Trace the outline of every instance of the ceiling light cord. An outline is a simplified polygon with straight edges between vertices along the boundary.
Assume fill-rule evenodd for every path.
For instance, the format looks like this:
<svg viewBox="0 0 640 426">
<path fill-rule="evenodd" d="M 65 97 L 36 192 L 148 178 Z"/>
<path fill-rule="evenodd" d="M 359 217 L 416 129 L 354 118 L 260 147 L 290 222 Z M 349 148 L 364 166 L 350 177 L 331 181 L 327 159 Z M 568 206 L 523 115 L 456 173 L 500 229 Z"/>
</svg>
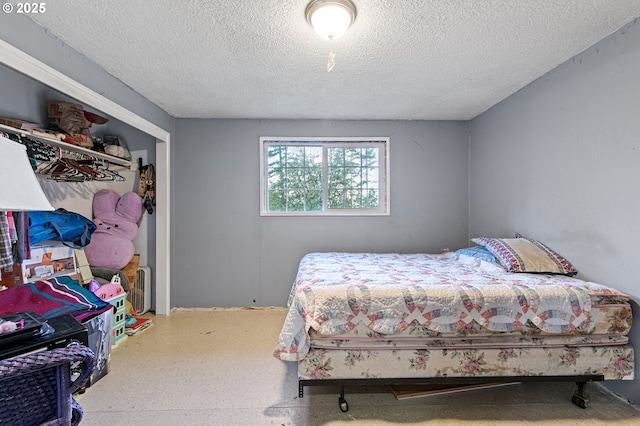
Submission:
<svg viewBox="0 0 640 426">
<path fill-rule="evenodd" d="M 333 51 L 329 53 L 327 65 L 327 72 L 331 72 L 335 66 L 335 54 Z"/>
</svg>

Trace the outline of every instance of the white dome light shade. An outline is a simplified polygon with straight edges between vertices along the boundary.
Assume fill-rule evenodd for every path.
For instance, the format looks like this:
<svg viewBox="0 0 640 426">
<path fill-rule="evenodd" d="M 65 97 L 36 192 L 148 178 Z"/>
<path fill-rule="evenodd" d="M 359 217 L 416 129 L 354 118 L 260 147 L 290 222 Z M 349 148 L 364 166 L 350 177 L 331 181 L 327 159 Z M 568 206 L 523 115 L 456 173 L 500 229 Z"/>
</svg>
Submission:
<svg viewBox="0 0 640 426">
<path fill-rule="evenodd" d="M 328 40 L 335 40 L 344 34 L 355 18 L 355 7 L 349 0 L 315 0 L 308 5 L 306 11 L 307 19 L 319 36 Z"/>
<path fill-rule="evenodd" d="M 311 23 L 318 35 L 329 40 L 333 40 L 338 38 L 344 34 L 351 23 L 351 19 L 349 13 L 342 7 L 333 5 L 329 5 L 317 10 L 311 17 Z"/>
</svg>

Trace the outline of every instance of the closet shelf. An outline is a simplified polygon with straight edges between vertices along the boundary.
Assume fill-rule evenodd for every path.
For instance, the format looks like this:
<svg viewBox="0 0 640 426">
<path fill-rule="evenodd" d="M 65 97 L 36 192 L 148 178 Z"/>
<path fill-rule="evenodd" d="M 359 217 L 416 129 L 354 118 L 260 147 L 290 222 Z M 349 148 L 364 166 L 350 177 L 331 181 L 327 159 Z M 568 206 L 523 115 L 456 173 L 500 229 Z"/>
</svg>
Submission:
<svg viewBox="0 0 640 426">
<path fill-rule="evenodd" d="M 26 137 L 57 147 L 67 150 L 84 154 L 103 160 L 107 161 L 112 164 L 118 165 L 130 169 L 136 169 L 136 163 L 104 153 L 98 152 L 90 149 L 67 143 L 62 141 L 33 134 L 26 130 L 19 129 L 6 125 L 0 124 L 0 131 L 11 133 Z"/>
</svg>

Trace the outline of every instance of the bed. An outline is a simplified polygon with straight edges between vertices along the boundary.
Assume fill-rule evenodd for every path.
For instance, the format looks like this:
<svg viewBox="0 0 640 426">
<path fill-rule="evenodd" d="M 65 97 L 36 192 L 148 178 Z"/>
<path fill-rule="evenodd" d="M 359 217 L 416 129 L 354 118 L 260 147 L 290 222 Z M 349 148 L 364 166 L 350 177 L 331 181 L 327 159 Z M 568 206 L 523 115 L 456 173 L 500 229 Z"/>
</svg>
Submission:
<svg viewBox="0 0 640 426">
<path fill-rule="evenodd" d="M 275 358 L 298 363 L 299 397 L 303 397 L 303 387 L 314 385 L 341 385 L 340 409 L 349 410 L 344 395 L 344 386 L 358 384 L 404 384 L 516 382 L 530 380 L 575 381 L 579 386 L 571 401 L 585 409 L 588 401 L 583 393 L 584 384 L 590 381 L 634 379 L 634 351 L 628 340 L 632 319 L 628 296 L 610 287 L 574 278 L 576 271 L 568 261 L 541 243 L 518 235 L 515 239 L 473 239 L 479 246 L 444 254 L 309 253 L 302 258 L 288 301 L 289 309 L 274 352 Z"/>
</svg>

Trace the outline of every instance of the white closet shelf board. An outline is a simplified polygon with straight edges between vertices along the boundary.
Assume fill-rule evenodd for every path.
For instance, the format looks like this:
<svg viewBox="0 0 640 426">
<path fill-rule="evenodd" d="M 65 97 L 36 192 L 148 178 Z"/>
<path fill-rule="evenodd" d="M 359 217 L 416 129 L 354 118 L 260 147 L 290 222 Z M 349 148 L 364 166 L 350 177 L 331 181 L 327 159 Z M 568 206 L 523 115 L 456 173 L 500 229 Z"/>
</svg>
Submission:
<svg viewBox="0 0 640 426">
<path fill-rule="evenodd" d="M 171 262 L 169 245 L 170 227 L 170 133 L 54 69 L 13 46 L 4 40 L 0 40 L 0 63 L 31 78 L 107 115 L 133 127 L 155 138 L 156 142 L 156 237 L 156 271 L 154 271 L 156 288 L 156 298 L 155 302 L 157 315 L 169 315 L 171 310 L 170 297 Z"/>
<path fill-rule="evenodd" d="M 16 134 L 27 136 L 32 139 L 43 142 L 52 146 L 61 148 L 65 150 L 85 154 L 129 169 L 133 169 L 137 166 L 130 161 L 99 152 L 83 147 L 70 144 L 56 139 L 44 137 L 37 135 L 35 135 L 26 130 L 17 129 L 13 127 L 1 124 L 0 125 L 0 130 Z"/>
</svg>

